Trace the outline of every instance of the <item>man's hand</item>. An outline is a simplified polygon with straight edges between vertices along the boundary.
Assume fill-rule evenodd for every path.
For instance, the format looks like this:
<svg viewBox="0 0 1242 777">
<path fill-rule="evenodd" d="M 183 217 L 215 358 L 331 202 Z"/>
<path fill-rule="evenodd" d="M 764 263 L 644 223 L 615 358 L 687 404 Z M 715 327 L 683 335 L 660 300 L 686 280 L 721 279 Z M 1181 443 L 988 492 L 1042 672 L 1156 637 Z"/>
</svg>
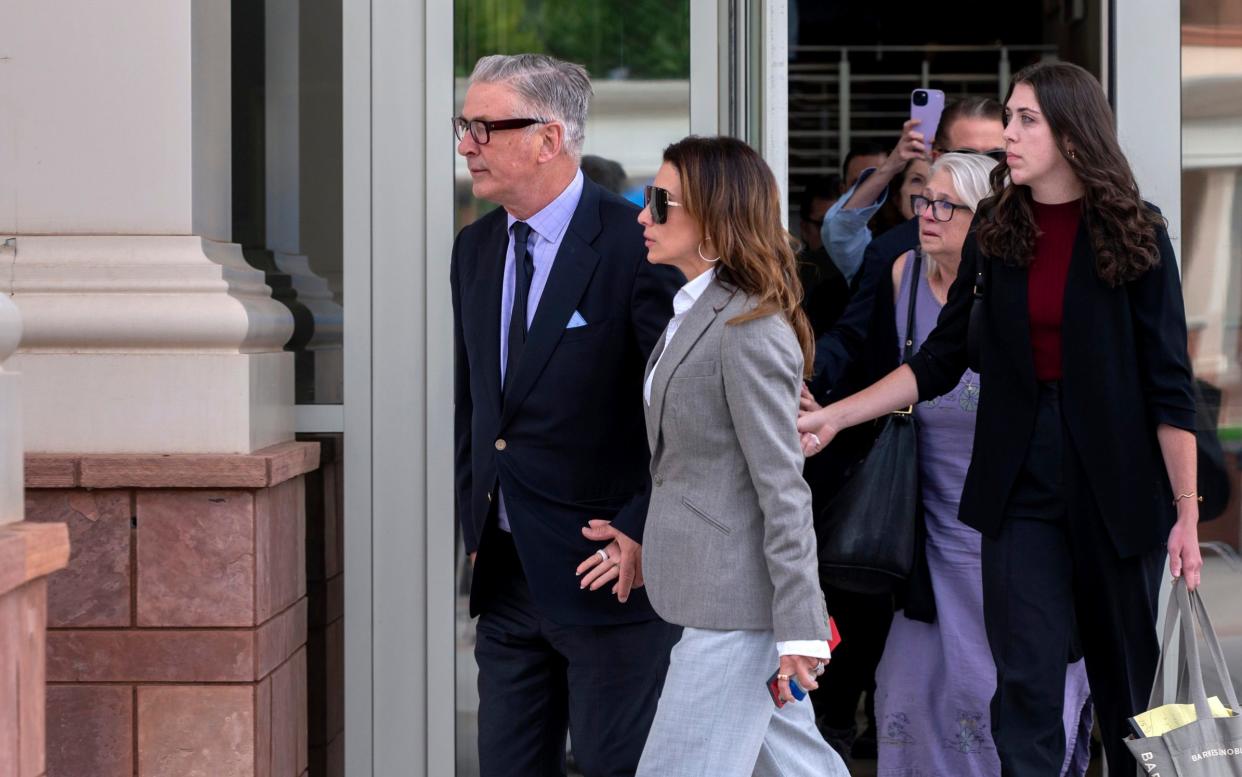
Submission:
<svg viewBox="0 0 1242 777">
<path fill-rule="evenodd" d="M 468 554 L 469 560 L 472 567 L 474 566 L 477 554 L 478 551 Z"/>
<path fill-rule="evenodd" d="M 908 162 L 917 159 L 923 159 L 928 157 L 928 149 L 923 134 L 915 129 L 920 122 L 918 119 L 909 119 L 904 123 L 901 137 L 884 164 L 888 171 L 895 173 L 904 169 Z"/>
<path fill-rule="evenodd" d="M 593 519 L 582 530 L 583 536 L 592 541 L 610 543 L 601 551 L 591 555 L 578 566 L 576 574 L 582 577 L 580 588 L 594 591 L 615 580 L 612 591 L 622 603 L 626 602 L 632 588 L 642 587 L 644 583 L 641 568 L 641 545 L 611 525 L 610 521 Z"/>
<path fill-rule="evenodd" d="M 781 699 L 786 702 L 795 701 L 789 687 L 789 680 L 784 678 L 795 677 L 804 691 L 811 691 L 818 688 L 817 678 L 822 672 L 821 668 L 828 660 L 808 656 L 790 655 L 780 656 L 778 675 L 778 684 Z"/>
</svg>

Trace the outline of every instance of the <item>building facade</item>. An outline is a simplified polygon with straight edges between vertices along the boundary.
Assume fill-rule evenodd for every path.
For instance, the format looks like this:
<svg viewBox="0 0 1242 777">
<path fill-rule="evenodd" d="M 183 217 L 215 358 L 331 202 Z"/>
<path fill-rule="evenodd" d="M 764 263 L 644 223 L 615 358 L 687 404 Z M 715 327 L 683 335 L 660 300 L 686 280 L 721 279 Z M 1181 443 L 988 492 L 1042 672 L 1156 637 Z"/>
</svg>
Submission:
<svg viewBox="0 0 1242 777">
<path fill-rule="evenodd" d="M 1242 0 L 1030 0 L 999 11 L 967 4 L 959 17 L 902 25 L 892 7 L 788 0 L 644 0 L 586 3 L 515 0 L 157 0 L 56 4 L 17 0 L 0 34 L 0 277 L 0 572 L 0 662 L 15 662 L 23 687 L 0 686 L 0 775 L 470 775 L 474 716 L 469 619 L 461 612 L 463 562 L 453 520 L 449 255 L 455 230 L 489 206 L 471 199 L 449 128 L 474 59 L 489 53 L 539 49 L 587 63 L 597 83 L 585 152 L 621 162 L 630 194 L 654 173 L 663 146 L 687 133 L 739 135 L 763 152 L 794 207 L 808 177 L 832 171 L 853 141 L 895 137 L 910 88 L 1003 95 L 1011 73 L 1035 58 L 1060 57 L 1088 66 L 1105 84 L 1146 197 L 1162 207 L 1182 261 L 1196 372 L 1222 392 L 1217 423 L 1238 492 L 1236 448 L 1242 447 Z M 1239 546 L 1237 500 L 1204 536 Z"/>
</svg>

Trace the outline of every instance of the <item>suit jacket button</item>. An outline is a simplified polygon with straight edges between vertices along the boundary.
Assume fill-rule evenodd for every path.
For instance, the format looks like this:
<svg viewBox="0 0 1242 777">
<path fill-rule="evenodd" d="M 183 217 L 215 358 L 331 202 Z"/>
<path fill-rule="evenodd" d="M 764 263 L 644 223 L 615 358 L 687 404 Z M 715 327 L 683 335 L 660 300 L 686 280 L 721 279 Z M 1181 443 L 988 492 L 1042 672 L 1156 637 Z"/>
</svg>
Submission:
<svg viewBox="0 0 1242 777">
<path fill-rule="evenodd" d="M 655 479 L 655 484 L 657 487 L 662 486 L 664 481 L 663 480 L 662 476 L 657 475 Z"/>
<path fill-rule="evenodd" d="M 496 440 L 495 445 L 496 450 L 500 451 L 504 451 L 506 449 L 507 445 L 506 441 L 502 438 Z"/>
<path fill-rule="evenodd" d="M 489 503 L 492 502 L 492 495 L 489 491 L 486 496 L 487 496 L 487 500 Z"/>
</svg>

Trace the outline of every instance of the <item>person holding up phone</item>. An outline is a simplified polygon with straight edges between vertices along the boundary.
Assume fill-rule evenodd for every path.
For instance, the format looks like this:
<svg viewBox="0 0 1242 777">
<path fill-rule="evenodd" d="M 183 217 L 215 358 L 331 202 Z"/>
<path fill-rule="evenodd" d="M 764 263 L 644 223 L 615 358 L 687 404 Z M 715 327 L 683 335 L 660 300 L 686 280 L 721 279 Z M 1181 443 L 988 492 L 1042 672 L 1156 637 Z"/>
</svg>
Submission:
<svg viewBox="0 0 1242 777">
<path fill-rule="evenodd" d="M 664 620 L 685 627 L 673 653 L 655 717 L 638 769 L 640 777 L 783 775 L 787 777 L 846 777 L 845 765 L 818 733 L 810 703 L 794 701 L 790 680 L 811 690 L 830 655 L 828 615 L 818 580 L 810 491 L 802 476 L 803 459 L 796 424 L 798 395 L 814 339 L 800 303 L 801 293 L 791 236 L 783 227 L 779 193 L 773 174 L 758 154 L 740 139 L 690 137 L 668 147 L 639 217 L 652 264 L 676 266 L 689 281 L 674 298 L 674 316 L 648 360 L 643 390 L 652 487 L 644 537 L 642 571 L 652 606 Z M 780 709 L 773 704 L 766 682 L 776 668 Z M 581 567 L 589 579 L 593 562 L 587 558 Z"/>
<path fill-rule="evenodd" d="M 825 216 L 822 228 L 822 240 L 831 258 L 848 280 L 852 280 L 862 264 L 864 253 L 873 236 L 868 223 L 887 202 L 890 183 L 899 176 L 904 176 L 898 203 L 905 221 L 913 217 L 908 208 L 909 196 L 919 193 L 926 182 L 933 141 L 944 106 L 944 94 L 941 90 L 917 89 L 911 95 L 911 118 L 903 124 L 901 137 L 885 161 L 877 168 L 865 170 L 851 188 L 843 194 Z"/>
<path fill-rule="evenodd" d="M 986 387 L 979 398 L 971 459 L 961 494 L 959 519 L 983 534 L 981 553 L 984 623 L 998 678 L 991 706 L 991 731 L 1005 777 L 1044 777 L 1058 773 L 1064 759 L 1063 694 L 1072 635 L 1077 626 L 1110 774 L 1132 773 L 1137 767 L 1124 742 L 1128 717 L 1145 707 L 1160 653 L 1155 627 L 1160 568 L 1167 549 L 1170 573 L 1197 588 L 1203 566 L 1197 539 L 1195 405 L 1178 265 L 1158 210 L 1144 202 L 1116 135 L 1113 115 L 1101 86 L 1089 72 L 1067 62 L 1034 64 L 1014 76 L 1006 104 L 1006 160 L 991 175 L 992 194 L 981 206 L 963 249 L 962 265 L 934 329 L 916 355 L 870 388 L 800 418 L 804 451 L 817 454 L 839 431 L 953 389 L 970 365 Z"/>
</svg>

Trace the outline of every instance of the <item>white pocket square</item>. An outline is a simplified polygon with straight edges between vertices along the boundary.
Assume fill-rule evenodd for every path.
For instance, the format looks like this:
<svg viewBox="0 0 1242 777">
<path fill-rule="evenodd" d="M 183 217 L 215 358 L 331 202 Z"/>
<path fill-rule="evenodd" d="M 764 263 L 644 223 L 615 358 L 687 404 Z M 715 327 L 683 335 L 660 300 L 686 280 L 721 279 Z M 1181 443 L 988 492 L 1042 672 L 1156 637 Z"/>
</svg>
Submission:
<svg viewBox="0 0 1242 777">
<path fill-rule="evenodd" d="M 587 325 L 587 322 L 579 312 L 575 310 L 565 329 L 579 328 Z"/>
</svg>

